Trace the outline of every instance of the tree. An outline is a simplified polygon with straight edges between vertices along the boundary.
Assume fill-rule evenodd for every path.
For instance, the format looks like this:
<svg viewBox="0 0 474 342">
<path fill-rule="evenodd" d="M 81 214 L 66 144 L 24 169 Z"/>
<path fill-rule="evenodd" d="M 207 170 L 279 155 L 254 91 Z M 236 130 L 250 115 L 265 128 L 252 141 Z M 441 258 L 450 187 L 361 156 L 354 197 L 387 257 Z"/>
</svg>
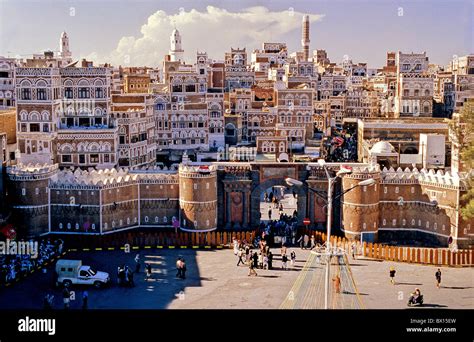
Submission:
<svg viewBox="0 0 474 342">
<path fill-rule="evenodd" d="M 458 115 L 454 116 L 451 125 L 452 132 L 454 133 L 453 141 L 455 146 L 459 147 L 459 157 L 460 161 L 459 166 L 460 171 L 466 172 L 468 174 L 467 181 L 468 190 L 462 197 L 461 212 L 462 217 L 467 220 L 474 218 L 474 146 L 474 99 L 470 99 L 464 103 L 463 107 Z"/>
</svg>

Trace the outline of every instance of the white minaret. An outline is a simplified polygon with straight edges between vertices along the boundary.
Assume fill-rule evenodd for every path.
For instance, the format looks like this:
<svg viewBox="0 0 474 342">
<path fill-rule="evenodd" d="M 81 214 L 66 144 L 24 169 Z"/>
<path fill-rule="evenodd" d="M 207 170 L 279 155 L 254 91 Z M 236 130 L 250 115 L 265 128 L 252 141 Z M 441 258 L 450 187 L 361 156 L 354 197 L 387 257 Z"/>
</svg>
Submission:
<svg viewBox="0 0 474 342">
<path fill-rule="evenodd" d="M 182 48 L 181 36 L 178 30 L 174 29 L 170 37 L 170 49 L 169 53 L 171 58 L 171 61 L 184 61 L 184 51 Z"/>
<path fill-rule="evenodd" d="M 69 46 L 69 39 L 67 34 L 64 30 L 61 35 L 59 45 L 59 57 L 64 60 L 65 64 L 72 62 L 72 55 Z"/>
<path fill-rule="evenodd" d="M 310 36 L 310 26 L 309 15 L 305 15 L 303 16 L 302 25 L 302 38 L 301 43 L 303 51 L 304 61 L 308 61 L 309 60 L 309 56 Z"/>
</svg>

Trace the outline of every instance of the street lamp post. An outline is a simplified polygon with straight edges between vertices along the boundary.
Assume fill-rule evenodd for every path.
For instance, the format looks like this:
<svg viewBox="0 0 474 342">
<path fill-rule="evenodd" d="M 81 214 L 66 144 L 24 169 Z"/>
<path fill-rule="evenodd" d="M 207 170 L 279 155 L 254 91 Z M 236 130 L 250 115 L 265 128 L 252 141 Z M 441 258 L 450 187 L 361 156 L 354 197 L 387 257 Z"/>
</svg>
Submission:
<svg viewBox="0 0 474 342">
<path fill-rule="evenodd" d="M 332 255 L 332 248 L 330 239 L 331 235 L 333 194 L 333 185 L 337 178 L 344 174 L 352 173 L 351 169 L 342 168 L 338 171 L 335 177 L 331 177 L 325 165 L 325 161 L 321 159 L 317 162 L 325 170 L 328 181 L 327 204 L 328 211 L 327 220 L 327 230 L 326 249 L 325 253 L 327 257 L 325 275 L 325 301 L 324 308 L 328 310 L 329 302 L 330 274 L 330 267 Z M 359 182 L 359 183 L 338 195 L 334 199 L 340 198 L 341 196 L 359 186 L 370 186 L 375 184 L 375 180 L 372 178 Z M 286 183 L 292 186 L 301 186 L 304 184 L 300 181 L 289 178 L 286 178 Z M 309 188 L 307 189 L 310 190 L 321 196 L 320 194 L 313 189 Z"/>
</svg>

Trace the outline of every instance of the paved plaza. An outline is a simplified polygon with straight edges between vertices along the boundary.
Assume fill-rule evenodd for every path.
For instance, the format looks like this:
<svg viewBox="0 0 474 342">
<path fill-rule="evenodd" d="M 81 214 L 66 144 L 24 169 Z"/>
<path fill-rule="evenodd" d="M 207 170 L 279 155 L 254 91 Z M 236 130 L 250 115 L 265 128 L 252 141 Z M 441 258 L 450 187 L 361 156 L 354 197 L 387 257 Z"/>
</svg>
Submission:
<svg viewBox="0 0 474 342">
<path fill-rule="evenodd" d="M 136 286 L 132 288 L 118 287 L 116 283 L 117 266 L 124 264 L 134 267 L 134 258 L 137 252 L 125 253 L 121 251 L 75 252 L 65 255 L 71 259 L 82 259 L 84 263 L 111 274 L 112 284 L 104 289 L 87 288 L 89 295 L 89 309 L 272 309 L 281 308 L 312 309 L 322 308 L 324 303 L 324 265 L 317 262 L 315 255 L 306 250 L 295 248 L 297 259 L 295 266 L 286 271 L 281 269 L 279 250 L 273 249 L 275 257 L 273 270 L 257 270 L 258 277 L 248 276 L 248 266 L 236 266 L 237 258 L 231 250 L 153 249 L 139 251 L 142 261 L 152 264 L 153 270 L 153 279 L 146 281 L 142 265 L 142 272 L 135 276 Z M 350 266 L 333 261 L 331 278 L 338 273 L 341 278 L 341 294 L 334 294 L 331 280 L 330 308 L 404 309 L 410 292 L 416 287 L 420 288 L 425 298 L 426 307 L 474 309 L 474 270 L 467 268 L 442 268 L 443 276 L 442 288 L 437 289 L 434 280 L 435 267 L 367 260 L 354 260 L 350 259 Z M 0 307 L 4 309 L 23 308 L 27 309 L 41 308 L 44 294 L 52 288 L 53 273 L 51 265 L 46 273 L 37 272 L 11 287 L 0 289 Z M 188 270 L 185 280 L 176 279 L 175 261 L 179 254 L 185 258 Z M 84 288 L 74 287 L 77 298 L 70 307 L 77 309 L 81 308 L 80 298 Z M 54 308 L 62 309 L 61 291 L 54 288 Z M 390 285 L 388 272 L 391 265 L 397 269 L 396 285 Z M 354 283 L 349 275 L 353 275 Z"/>
</svg>

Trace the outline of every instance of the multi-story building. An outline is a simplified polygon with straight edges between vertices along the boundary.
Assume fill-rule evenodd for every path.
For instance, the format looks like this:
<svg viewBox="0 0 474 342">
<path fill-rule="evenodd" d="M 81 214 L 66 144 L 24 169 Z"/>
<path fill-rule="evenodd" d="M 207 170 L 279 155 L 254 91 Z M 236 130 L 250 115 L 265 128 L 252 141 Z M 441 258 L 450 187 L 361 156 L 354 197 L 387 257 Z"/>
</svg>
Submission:
<svg viewBox="0 0 474 342">
<path fill-rule="evenodd" d="M 399 51 L 396 56 L 397 74 L 396 103 L 398 107 L 397 116 L 414 116 L 431 117 L 433 112 L 433 76 L 428 71 L 428 66 L 429 62 L 426 53 L 418 54 L 405 54 Z"/>
<path fill-rule="evenodd" d="M 17 59 L 11 58 L 0 57 L 0 109 L 5 109 L 9 107 L 15 107 L 16 104 L 15 99 L 15 89 L 14 74 L 14 70 L 18 63 Z"/>
</svg>

